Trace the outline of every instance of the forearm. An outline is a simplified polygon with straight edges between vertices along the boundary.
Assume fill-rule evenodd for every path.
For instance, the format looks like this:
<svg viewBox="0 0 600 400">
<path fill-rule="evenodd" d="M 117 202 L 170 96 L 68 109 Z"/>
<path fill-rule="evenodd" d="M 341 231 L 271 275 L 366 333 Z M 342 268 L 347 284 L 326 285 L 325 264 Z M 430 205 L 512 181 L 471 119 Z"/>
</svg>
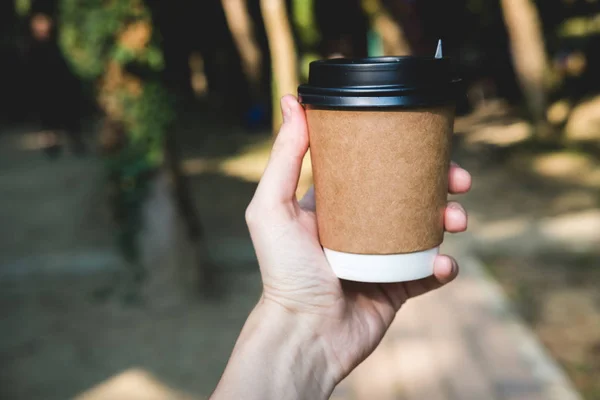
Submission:
<svg viewBox="0 0 600 400">
<path fill-rule="evenodd" d="M 279 400 L 328 399 L 335 385 L 335 378 L 319 340 L 310 330 L 301 325 L 296 317 L 273 305 L 260 303 L 251 313 L 239 337 L 224 373 L 210 400 L 241 399 Z"/>
</svg>

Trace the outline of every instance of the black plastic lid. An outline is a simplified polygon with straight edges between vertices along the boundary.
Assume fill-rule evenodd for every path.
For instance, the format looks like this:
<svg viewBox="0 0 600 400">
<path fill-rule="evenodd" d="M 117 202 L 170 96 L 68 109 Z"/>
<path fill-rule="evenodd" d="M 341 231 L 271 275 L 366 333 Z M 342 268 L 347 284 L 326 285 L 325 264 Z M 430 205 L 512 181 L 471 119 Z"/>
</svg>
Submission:
<svg viewBox="0 0 600 400">
<path fill-rule="evenodd" d="M 419 57 L 404 56 L 402 57 L 377 57 L 357 59 L 345 59 L 341 58 L 315 61 L 310 64 L 308 84 L 300 85 L 298 89 L 299 99 L 302 104 L 320 107 L 349 108 L 378 107 L 416 107 L 452 103 L 456 101 L 460 80 L 454 74 L 449 58 Z"/>
</svg>

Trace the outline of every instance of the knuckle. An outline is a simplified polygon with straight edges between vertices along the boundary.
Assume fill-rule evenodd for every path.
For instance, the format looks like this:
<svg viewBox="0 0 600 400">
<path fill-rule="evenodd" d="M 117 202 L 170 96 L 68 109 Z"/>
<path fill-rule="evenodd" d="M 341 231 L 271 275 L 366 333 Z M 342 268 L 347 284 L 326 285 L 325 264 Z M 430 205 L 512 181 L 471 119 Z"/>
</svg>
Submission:
<svg viewBox="0 0 600 400">
<path fill-rule="evenodd" d="M 246 209 L 245 213 L 245 217 L 246 223 L 250 226 L 256 226 L 267 221 L 272 221 L 274 216 L 279 216 L 279 211 L 280 207 L 276 204 L 272 204 L 267 202 L 253 200 Z"/>
<path fill-rule="evenodd" d="M 276 202 L 269 202 L 252 200 L 246 209 L 245 216 L 246 223 L 249 228 L 255 230 L 265 226 L 272 226 L 287 222 L 291 219 L 290 213 L 287 209 L 284 204 Z"/>
<path fill-rule="evenodd" d="M 258 214 L 257 208 L 255 204 L 251 202 L 246 209 L 245 214 L 245 219 L 248 226 L 254 226 L 256 223 L 258 218 L 257 214 Z"/>
</svg>

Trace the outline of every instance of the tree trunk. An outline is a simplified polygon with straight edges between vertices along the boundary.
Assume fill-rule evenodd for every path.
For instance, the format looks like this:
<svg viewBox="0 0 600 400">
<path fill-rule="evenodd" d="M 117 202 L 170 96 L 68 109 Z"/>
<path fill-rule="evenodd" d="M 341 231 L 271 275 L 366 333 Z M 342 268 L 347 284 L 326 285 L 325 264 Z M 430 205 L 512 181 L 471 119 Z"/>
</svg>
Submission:
<svg viewBox="0 0 600 400">
<path fill-rule="evenodd" d="M 532 116 L 536 123 L 542 123 L 545 119 L 547 100 L 546 76 L 548 68 L 548 62 L 539 14 L 532 0 L 502 0 L 501 2 L 504 19 L 510 42 L 513 62 L 515 71 Z"/>
<path fill-rule="evenodd" d="M 165 137 L 165 167 L 170 179 L 173 193 L 178 211 L 187 231 L 187 236 L 193 251 L 193 262 L 195 265 L 197 273 L 195 277 L 198 282 L 198 288 L 204 295 L 211 296 L 215 295 L 217 272 L 215 266 L 210 258 L 206 240 L 205 231 L 193 197 L 192 189 L 187 178 L 182 170 L 181 159 L 175 136 L 172 132 Z"/>
<path fill-rule="evenodd" d="M 240 57 L 244 74 L 249 84 L 253 96 L 256 98 L 260 89 L 262 66 L 262 55 L 254 34 L 254 30 L 252 20 L 249 14 L 247 0 L 221 0 L 227 23 L 232 35 Z"/>
<path fill-rule="evenodd" d="M 426 6 L 424 0 L 417 1 L 397 0 L 378 0 L 389 15 L 398 25 L 402 32 L 405 40 L 409 45 L 412 55 L 423 55 L 430 56 L 435 49 L 438 37 L 432 42 L 425 39 L 424 22 L 424 16 L 419 11 L 419 7 Z M 440 2 L 435 3 L 440 4 Z"/>
<path fill-rule="evenodd" d="M 315 0 L 292 0 L 291 4 L 292 8 L 293 26 L 298 38 L 299 69 L 300 79 L 301 82 L 306 82 L 308 79 L 310 62 L 321 58 L 318 53 L 318 45 L 321 40 L 321 35 L 318 28 L 315 16 Z"/>
<path fill-rule="evenodd" d="M 371 27 L 380 36 L 383 46 L 383 55 L 390 56 L 411 55 L 412 51 L 411 47 L 399 22 L 393 19 L 383 6 L 380 0 L 363 0 L 362 4 L 371 22 Z"/>
<path fill-rule="evenodd" d="M 261 0 L 260 4 L 268 40 L 271 58 L 272 70 L 273 117 L 273 131 L 277 132 L 282 122 L 281 113 L 279 107 L 279 99 L 286 94 L 296 94 L 298 83 L 298 73 L 297 60 L 292 32 L 284 0 Z"/>
<path fill-rule="evenodd" d="M 206 285 L 212 287 L 213 270 L 208 260 L 201 222 L 193 200 L 191 190 L 180 166 L 180 159 L 171 127 L 175 112 L 169 99 L 168 92 L 161 78 L 163 71 L 163 50 L 159 45 L 155 35 L 156 29 L 148 4 L 156 6 L 156 2 L 131 0 L 130 16 L 118 14 L 119 31 L 100 31 L 103 47 L 99 52 L 96 35 L 90 42 L 87 32 L 98 25 L 95 12 L 104 7 L 121 10 L 114 3 L 102 5 L 94 3 L 83 8 L 84 3 L 63 0 L 62 5 L 62 23 L 76 33 L 80 40 L 74 42 L 64 41 L 64 47 L 81 77 L 96 82 L 97 101 L 104 114 L 105 121 L 100 136 L 101 151 L 106 157 L 110 188 L 110 202 L 119 230 L 118 235 L 121 252 L 132 269 L 133 294 L 140 288 L 152 297 L 151 290 L 158 282 L 162 288 L 177 288 L 175 268 L 181 264 L 169 255 L 178 254 L 173 244 L 181 244 L 183 240 L 174 240 L 175 225 L 174 210 L 179 211 L 194 251 L 193 262 L 198 271 L 194 274 Z M 116 13 L 106 12 L 106 23 Z M 148 278 L 143 286 L 137 287 L 144 276 Z M 120 58 L 116 49 L 124 49 Z M 128 68 L 134 64 L 138 68 Z"/>
</svg>

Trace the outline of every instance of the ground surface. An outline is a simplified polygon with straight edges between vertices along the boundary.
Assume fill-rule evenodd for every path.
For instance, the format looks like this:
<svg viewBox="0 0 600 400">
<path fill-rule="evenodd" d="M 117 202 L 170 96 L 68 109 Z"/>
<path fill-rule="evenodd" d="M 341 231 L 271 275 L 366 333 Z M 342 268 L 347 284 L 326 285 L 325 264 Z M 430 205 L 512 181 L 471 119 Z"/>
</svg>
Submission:
<svg viewBox="0 0 600 400">
<path fill-rule="evenodd" d="M 532 146 L 526 142 L 528 130 L 521 120 L 506 117 L 505 109 L 498 103 L 458 121 L 456 156 L 462 164 L 473 172 L 476 183 L 471 194 L 463 200 L 470 213 L 470 248 L 486 265 L 513 301 L 516 309 L 530 325 L 541 340 L 566 369 L 586 399 L 600 399 L 600 295 L 597 289 L 600 278 L 600 156 L 593 143 L 579 144 L 579 150 L 564 150 Z M 597 142 L 600 132 L 594 127 L 588 133 Z"/>
<path fill-rule="evenodd" d="M 184 161 L 208 235 L 211 259 L 218 268 L 222 296 L 209 300 L 189 296 L 194 268 L 178 218 L 159 180 L 147 212 L 150 217 L 145 238 L 145 257 L 150 260 L 151 279 L 144 284 L 142 300 L 125 304 L 119 290 L 107 291 L 123 282 L 126 269 L 112 247 L 112 228 L 103 201 L 101 164 L 93 157 L 79 159 L 68 155 L 50 163 L 35 150 L 35 140 L 25 127 L 0 133 L 0 316 L 0 399 L 65 399 L 80 395 L 85 399 L 116 399 L 119 393 L 138 393 L 123 398 L 158 399 L 176 398 L 173 389 L 199 397 L 207 396 L 215 385 L 246 316 L 260 292 L 260 280 L 243 219 L 244 209 L 251 197 L 269 151 L 264 136 L 250 136 L 221 126 L 208 117 L 202 124 L 184 121 L 178 130 Z M 590 299 L 583 310 L 581 291 L 590 292 L 598 278 L 593 268 L 578 267 L 578 278 L 571 283 L 571 265 L 593 265 L 597 243 L 594 165 L 577 159 L 575 171 L 591 167 L 591 177 L 562 178 L 543 175 L 557 161 L 529 165 L 535 158 L 520 151 L 504 152 L 500 150 L 525 136 L 519 121 L 506 118 L 506 111 L 491 109 L 485 113 L 460 120 L 457 126 L 456 160 L 471 169 L 477 181 L 472 194 L 464 200 L 471 212 L 472 234 L 448 239 L 447 249 L 469 261 L 475 251 L 495 273 L 548 346 L 586 390 L 594 385 L 585 379 L 593 369 L 596 318 L 599 304 Z M 485 277 L 477 263 L 468 261 L 463 275 L 454 286 L 408 304 L 379 350 L 334 393 L 340 399 L 386 398 L 419 399 L 569 399 L 555 396 L 569 386 L 504 305 L 501 292 Z M 545 305 L 556 313 L 543 318 L 539 307 L 522 307 L 530 303 Z M 545 254 L 554 260 L 558 274 L 546 274 Z M 581 370 L 573 367 L 572 351 L 590 368 Z M 588 326 L 586 340 L 565 329 L 580 330 Z M 304 174 L 302 186 L 308 186 L 310 174 Z M 565 255 L 565 264 L 552 254 Z"/>
</svg>

